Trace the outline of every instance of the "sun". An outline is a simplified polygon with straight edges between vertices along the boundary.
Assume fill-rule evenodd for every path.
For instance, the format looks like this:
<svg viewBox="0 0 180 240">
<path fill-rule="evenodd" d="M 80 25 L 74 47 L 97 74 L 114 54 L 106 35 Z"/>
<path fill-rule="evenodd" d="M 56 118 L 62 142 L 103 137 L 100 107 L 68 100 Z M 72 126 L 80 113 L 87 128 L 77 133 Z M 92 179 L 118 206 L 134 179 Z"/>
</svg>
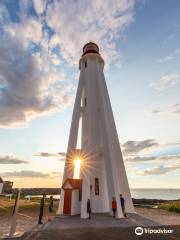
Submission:
<svg viewBox="0 0 180 240">
<path fill-rule="evenodd" d="M 78 158 L 74 160 L 74 165 L 76 166 L 80 166 L 81 164 L 81 160 L 82 159 Z"/>
<path fill-rule="evenodd" d="M 80 171 L 81 164 L 81 160 L 82 159 L 78 158 L 74 160 L 74 177 L 72 178 L 76 179 L 79 179 Z"/>
</svg>

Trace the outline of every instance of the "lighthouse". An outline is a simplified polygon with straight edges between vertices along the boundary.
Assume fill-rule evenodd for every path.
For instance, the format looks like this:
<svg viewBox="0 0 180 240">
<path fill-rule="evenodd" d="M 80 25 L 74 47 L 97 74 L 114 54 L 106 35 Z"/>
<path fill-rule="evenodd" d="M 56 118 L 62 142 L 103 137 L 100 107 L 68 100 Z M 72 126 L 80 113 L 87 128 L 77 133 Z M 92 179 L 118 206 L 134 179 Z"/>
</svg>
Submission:
<svg viewBox="0 0 180 240">
<path fill-rule="evenodd" d="M 80 214 L 81 218 L 87 218 L 87 200 L 90 199 L 92 213 L 107 213 L 112 214 L 111 206 L 112 198 L 116 198 L 117 206 L 116 218 L 122 218 L 123 214 L 121 208 L 119 195 L 122 194 L 125 200 L 126 212 L 134 213 L 134 209 L 131 196 L 121 150 L 112 110 L 104 75 L 104 61 L 100 54 L 98 45 L 90 41 L 83 48 L 83 52 L 79 62 L 80 77 L 76 95 L 72 119 L 68 145 L 64 170 L 60 201 L 58 210 L 58 214 L 73 215 Z M 79 172 L 78 177 L 75 173 L 79 167 Z"/>
</svg>

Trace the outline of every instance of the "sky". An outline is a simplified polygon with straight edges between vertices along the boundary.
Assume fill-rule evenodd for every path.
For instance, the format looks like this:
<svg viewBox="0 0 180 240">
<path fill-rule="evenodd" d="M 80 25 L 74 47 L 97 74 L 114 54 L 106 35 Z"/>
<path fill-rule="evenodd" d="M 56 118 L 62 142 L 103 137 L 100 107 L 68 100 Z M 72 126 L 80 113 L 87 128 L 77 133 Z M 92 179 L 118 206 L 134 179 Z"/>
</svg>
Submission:
<svg viewBox="0 0 180 240">
<path fill-rule="evenodd" d="M 55 0 L 0 0 L 0 175 L 5 180 L 10 180 L 14 182 L 14 187 L 60 187 L 63 174 L 64 161 L 68 140 L 74 101 L 79 77 L 78 63 L 85 43 L 92 41 L 98 44 L 101 55 L 105 61 L 105 67 L 104 71 L 124 160 L 130 188 L 179 188 L 180 178 L 180 13 L 180 0 L 105 0 L 98 0 L 94 1 L 80 0 L 59 1 Z"/>
</svg>

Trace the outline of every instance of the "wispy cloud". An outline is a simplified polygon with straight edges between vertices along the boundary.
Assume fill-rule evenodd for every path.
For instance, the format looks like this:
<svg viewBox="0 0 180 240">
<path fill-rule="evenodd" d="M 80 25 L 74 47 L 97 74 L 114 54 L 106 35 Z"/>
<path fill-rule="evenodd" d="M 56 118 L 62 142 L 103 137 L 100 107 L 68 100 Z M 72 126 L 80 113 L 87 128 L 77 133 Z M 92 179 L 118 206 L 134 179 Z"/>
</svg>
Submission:
<svg viewBox="0 0 180 240">
<path fill-rule="evenodd" d="M 153 109 L 151 112 L 152 114 L 156 114 L 161 113 L 161 110 L 157 109 Z"/>
<path fill-rule="evenodd" d="M 124 158 L 128 173 L 131 174 L 136 174 L 136 176 L 154 175 L 165 174 L 169 172 L 179 170 L 180 168 L 180 154 L 170 154 L 166 153 L 167 146 L 168 147 L 180 146 L 180 142 L 168 143 L 158 143 L 156 140 L 152 139 L 146 139 L 148 140 L 138 141 L 128 141 L 122 145 L 122 147 Z M 156 154 L 158 149 L 162 152 L 161 153 L 160 155 Z M 155 152 L 153 151 L 151 150 L 155 150 Z"/>
<path fill-rule="evenodd" d="M 158 61 L 161 63 L 167 62 L 173 59 L 174 57 L 171 55 L 164 57 L 159 59 Z"/>
<path fill-rule="evenodd" d="M 147 111 L 146 109 L 147 114 L 149 114 L 149 113 L 154 115 L 155 114 L 167 114 L 165 115 L 170 114 L 175 114 L 179 115 L 180 113 L 180 103 L 177 103 L 164 107 L 158 109 L 158 108 L 151 109 Z"/>
<path fill-rule="evenodd" d="M 156 160 L 156 157 L 146 157 L 136 156 L 134 157 L 129 157 L 125 158 L 125 161 L 132 162 L 146 162 Z"/>
<path fill-rule="evenodd" d="M 150 168 L 148 168 L 144 170 L 140 170 L 137 172 L 141 175 L 157 175 L 166 174 L 170 172 L 179 170 L 180 166 L 180 164 L 176 164 L 178 165 L 171 165 L 173 166 L 167 165 L 168 166 L 161 165 Z"/>
<path fill-rule="evenodd" d="M 178 114 L 180 114 L 180 103 L 177 103 L 173 105 L 172 109 L 173 113 Z"/>
<path fill-rule="evenodd" d="M 55 153 L 41 152 L 39 153 L 35 153 L 34 156 L 47 157 L 55 157 L 58 155 Z"/>
<path fill-rule="evenodd" d="M 44 173 L 36 171 L 30 170 L 24 170 L 20 171 L 8 172 L 1 173 L 1 176 L 8 178 L 14 177 L 15 178 L 41 178 L 48 177 L 51 175 L 48 173 Z"/>
<path fill-rule="evenodd" d="M 178 48 L 176 49 L 175 49 L 174 53 L 180 55 L 180 49 Z"/>
<path fill-rule="evenodd" d="M 180 52 L 180 49 L 176 48 L 178 49 L 175 49 L 172 53 L 172 54 L 166 56 L 159 59 L 158 62 L 163 63 L 169 62 L 170 61 L 174 59 L 179 56 Z"/>
<path fill-rule="evenodd" d="M 106 61 L 107 64 L 113 61 L 119 60 L 119 54 L 116 50 L 115 40 L 122 35 L 124 31 L 127 27 L 133 21 L 134 9 L 135 0 L 125 0 L 121 1 L 117 0 L 111 1 L 110 0 L 104 1 L 100 0 L 94 1 L 77 1 L 71 0 L 67 2 L 63 1 L 59 1 L 55 0 L 53 3 L 48 6 L 47 17 L 47 22 L 49 26 L 55 31 L 55 35 L 51 38 L 50 43 L 50 47 L 54 47 L 58 45 L 61 49 L 61 53 L 63 58 L 69 63 L 76 64 L 79 57 L 81 55 L 82 47 L 85 43 L 90 41 L 94 41 L 100 46 L 101 52 Z"/>
<path fill-rule="evenodd" d="M 152 82 L 150 83 L 150 87 L 154 88 L 155 89 L 160 92 L 163 91 L 164 91 L 176 85 L 177 83 L 178 85 L 179 76 L 180 78 L 179 74 L 175 73 L 171 74 L 163 75 L 158 81 Z"/>
<path fill-rule="evenodd" d="M 30 162 L 21 159 L 17 157 L 11 156 L 10 156 L 6 155 L 8 156 L 0 156 L 0 164 L 26 164 Z"/>
<path fill-rule="evenodd" d="M 153 139 L 145 139 L 147 140 L 137 141 L 128 141 L 123 144 L 122 145 L 122 150 L 124 155 L 133 155 L 138 153 L 144 150 L 150 149 L 150 148 L 159 146 L 159 144 Z"/>
<path fill-rule="evenodd" d="M 51 153 L 49 152 L 38 152 L 40 153 L 35 153 L 34 156 L 47 157 L 65 157 L 66 155 L 66 153 L 64 152 Z"/>
<path fill-rule="evenodd" d="M 62 180 L 63 176 L 63 173 L 59 171 L 60 172 L 52 172 L 50 173 L 50 177 L 49 178 L 53 179 L 57 179 Z"/>
<path fill-rule="evenodd" d="M 139 162 L 147 162 L 156 161 L 156 163 L 159 162 L 164 161 L 162 162 L 167 161 L 165 162 L 170 161 L 173 163 L 174 162 L 179 162 L 180 164 L 180 155 L 166 155 L 162 156 L 147 156 L 149 157 L 145 156 L 141 157 L 142 156 L 128 157 L 124 159 L 129 162 L 134 162 L 138 163 Z"/>
</svg>

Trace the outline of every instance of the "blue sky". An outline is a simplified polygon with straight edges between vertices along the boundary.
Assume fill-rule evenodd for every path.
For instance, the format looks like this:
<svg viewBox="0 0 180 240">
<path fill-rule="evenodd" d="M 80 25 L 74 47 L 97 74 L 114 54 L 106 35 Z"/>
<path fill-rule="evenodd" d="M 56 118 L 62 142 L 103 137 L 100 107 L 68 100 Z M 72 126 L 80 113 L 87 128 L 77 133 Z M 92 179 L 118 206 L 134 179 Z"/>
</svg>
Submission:
<svg viewBox="0 0 180 240">
<path fill-rule="evenodd" d="M 131 188 L 146 188 L 161 187 L 178 188 L 177 184 L 180 180 L 180 95 L 180 1 L 162 0 L 156 1 L 148 0 L 86 1 L 67 1 L 23 0 L 1 0 L 0 5 L 0 145 L 0 174 L 5 179 L 14 181 L 15 186 L 26 187 L 58 187 L 61 183 L 64 161 L 64 155 L 67 145 L 74 100 L 79 76 L 78 61 L 81 55 L 83 45 L 89 41 L 94 41 L 99 45 L 101 54 L 106 63 L 105 74 L 119 137 Z"/>
</svg>

